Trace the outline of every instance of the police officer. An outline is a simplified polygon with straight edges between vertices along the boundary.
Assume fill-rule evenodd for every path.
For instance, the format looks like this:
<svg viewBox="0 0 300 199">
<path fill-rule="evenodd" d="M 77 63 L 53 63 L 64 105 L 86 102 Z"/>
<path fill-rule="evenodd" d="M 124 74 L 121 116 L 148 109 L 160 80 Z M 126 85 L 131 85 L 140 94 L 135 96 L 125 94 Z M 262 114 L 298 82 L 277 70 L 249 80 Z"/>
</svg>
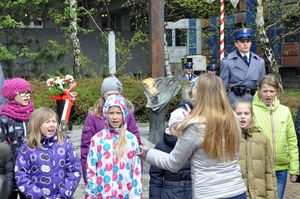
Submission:
<svg viewBox="0 0 300 199">
<path fill-rule="evenodd" d="M 217 73 L 218 68 L 216 64 L 210 64 L 212 65 L 208 65 L 207 68 L 207 72 L 208 74 L 212 74 L 216 75 Z"/>
<path fill-rule="evenodd" d="M 191 82 L 193 79 L 197 78 L 197 74 L 196 76 L 193 72 L 193 63 L 191 62 L 187 62 L 185 63 L 184 64 L 184 69 L 185 73 L 180 77 L 180 81 L 186 81 Z"/>
<path fill-rule="evenodd" d="M 230 103 L 233 105 L 236 100 L 240 98 L 243 98 L 247 100 L 252 101 L 253 96 L 255 93 L 256 89 L 259 85 L 261 79 L 266 73 L 265 68 L 265 64 L 264 60 L 254 53 L 250 51 L 251 46 L 252 42 L 253 33 L 252 29 L 248 28 L 242 28 L 234 31 L 234 37 L 235 41 L 236 51 L 229 53 L 221 62 L 221 72 L 220 76 L 224 83 L 225 89 L 227 89 Z"/>
</svg>

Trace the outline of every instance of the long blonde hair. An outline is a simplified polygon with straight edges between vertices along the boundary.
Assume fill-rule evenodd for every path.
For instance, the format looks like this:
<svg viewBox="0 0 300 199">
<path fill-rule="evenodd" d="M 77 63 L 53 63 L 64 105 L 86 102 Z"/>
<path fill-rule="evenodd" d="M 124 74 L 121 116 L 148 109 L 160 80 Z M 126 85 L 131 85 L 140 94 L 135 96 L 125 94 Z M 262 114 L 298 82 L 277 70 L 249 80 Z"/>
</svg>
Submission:
<svg viewBox="0 0 300 199">
<path fill-rule="evenodd" d="M 221 79 L 215 75 L 206 73 L 199 76 L 196 86 L 196 92 L 194 92 L 195 106 L 189 117 L 179 126 L 178 130 L 179 136 L 186 127 L 195 121 L 203 122 L 206 123 L 204 141 L 203 139 L 202 147 L 206 154 L 210 157 L 216 159 L 220 161 L 234 160 L 237 150 L 240 133 L 240 129 L 237 122 L 237 119 L 229 103 L 225 89 Z"/>
<path fill-rule="evenodd" d="M 59 123 L 58 116 L 56 112 L 49 108 L 44 107 L 40 107 L 33 112 L 29 120 L 28 127 L 28 132 L 29 132 L 26 138 L 26 142 L 30 148 L 34 148 L 35 146 L 41 149 L 43 148 L 40 142 L 41 142 L 42 132 L 41 134 L 40 128 L 43 123 L 48 120 L 52 117 L 55 116 L 57 120 L 57 125 L 56 130 L 58 134 L 58 144 L 62 144 L 63 140 L 65 139 L 65 135 L 59 129 Z"/>
</svg>

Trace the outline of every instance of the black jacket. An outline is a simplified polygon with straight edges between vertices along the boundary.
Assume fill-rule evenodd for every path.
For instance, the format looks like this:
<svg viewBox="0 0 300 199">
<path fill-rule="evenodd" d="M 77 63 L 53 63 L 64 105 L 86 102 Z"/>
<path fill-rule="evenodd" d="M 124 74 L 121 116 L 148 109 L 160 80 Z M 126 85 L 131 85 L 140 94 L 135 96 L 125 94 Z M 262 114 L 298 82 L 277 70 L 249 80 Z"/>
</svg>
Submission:
<svg viewBox="0 0 300 199">
<path fill-rule="evenodd" d="M 6 136 L 8 143 L 11 147 L 14 160 L 16 159 L 17 155 L 18 149 L 22 144 L 27 133 L 27 122 L 24 122 L 13 119 L 5 115 L 0 115 L 0 134 Z"/>
<path fill-rule="evenodd" d="M 152 199 L 192 199 L 192 184 L 191 177 L 190 164 L 191 163 L 187 162 L 182 169 L 175 173 L 169 172 L 171 171 L 161 169 L 155 166 L 151 165 L 149 173 L 150 175 L 149 198 Z M 158 143 L 154 148 L 168 153 L 172 151 L 175 146 L 177 139 L 176 137 L 172 135 L 164 134 L 164 139 Z"/>
<path fill-rule="evenodd" d="M 0 135 L 0 173 L 2 181 L 0 186 L 0 194 L 1 198 L 6 198 L 9 196 L 13 189 L 14 175 L 14 163 L 13 158 L 10 147 L 7 143 L 3 138 L 5 136 L 1 135 L 3 136 Z"/>
</svg>

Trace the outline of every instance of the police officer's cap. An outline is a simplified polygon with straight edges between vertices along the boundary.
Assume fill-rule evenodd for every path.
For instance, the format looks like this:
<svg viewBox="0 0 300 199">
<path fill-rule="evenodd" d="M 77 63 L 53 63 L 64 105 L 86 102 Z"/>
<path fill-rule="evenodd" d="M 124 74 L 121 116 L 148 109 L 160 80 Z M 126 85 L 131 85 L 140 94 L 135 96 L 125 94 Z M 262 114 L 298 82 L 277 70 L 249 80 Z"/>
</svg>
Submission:
<svg viewBox="0 0 300 199">
<path fill-rule="evenodd" d="M 234 39 L 237 40 L 251 40 L 252 38 L 253 30 L 249 28 L 239 28 L 241 29 L 237 29 L 233 34 L 234 34 Z"/>
<path fill-rule="evenodd" d="M 191 62 L 186 62 L 184 65 L 184 67 L 188 69 L 192 69 L 193 65 L 193 63 Z"/>
<path fill-rule="evenodd" d="M 217 69 L 218 69 L 216 64 L 212 64 L 207 66 L 207 70 L 212 71 L 217 71 Z"/>
</svg>

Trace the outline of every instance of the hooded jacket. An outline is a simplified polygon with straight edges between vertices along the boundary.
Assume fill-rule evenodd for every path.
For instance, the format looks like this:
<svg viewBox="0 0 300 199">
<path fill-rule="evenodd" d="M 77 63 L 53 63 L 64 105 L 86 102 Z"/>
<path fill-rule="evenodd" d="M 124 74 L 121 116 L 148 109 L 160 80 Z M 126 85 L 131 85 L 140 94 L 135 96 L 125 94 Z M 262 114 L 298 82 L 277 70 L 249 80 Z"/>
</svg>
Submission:
<svg viewBox="0 0 300 199">
<path fill-rule="evenodd" d="M 57 135 L 49 138 L 47 137 L 42 137 L 41 142 L 43 149 L 40 149 L 36 147 L 31 148 L 25 143 L 20 147 L 16 161 L 15 173 L 18 189 L 28 198 L 44 198 L 55 199 L 59 198 L 70 199 L 74 193 L 78 185 L 80 178 L 80 163 L 69 139 L 64 140 L 60 146 L 57 142 Z"/>
<path fill-rule="evenodd" d="M 105 128 L 105 120 L 104 116 L 98 117 L 91 113 L 88 113 L 88 115 L 85 120 L 82 130 L 81 145 L 81 159 L 80 159 L 82 167 L 83 175 L 84 180 L 86 177 L 86 167 L 87 157 L 91 140 L 94 135 L 98 132 Z M 128 111 L 128 118 L 126 119 L 127 127 L 128 131 L 129 131 L 137 137 L 139 145 L 140 143 L 141 145 L 141 140 L 139 132 L 137 126 L 136 121 L 132 112 Z"/>
<path fill-rule="evenodd" d="M 119 95 L 112 95 L 107 98 L 103 108 L 103 115 L 105 119 L 105 128 L 92 137 L 87 159 L 86 194 L 86 198 L 90 199 L 103 198 L 128 198 L 133 199 L 142 198 L 142 175 L 141 160 L 137 155 L 139 152 L 139 147 L 137 138 L 127 130 L 127 126 L 126 119 L 129 113 L 123 97 Z M 119 107 L 123 115 L 123 119 L 122 126 L 118 128 L 114 128 L 109 125 L 108 116 L 107 116 L 109 108 L 113 106 Z M 121 133 L 124 133 L 125 139 L 125 143 L 123 147 L 124 150 L 122 156 L 117 156 L 116 151 L 116 147 Z"/>
<path fill-rule="evenodd" d="M 241 140 L 239 148 L 239 164 L 241 168 L 241 172 L 247 189 L 247 198 L 252 199 L 277 199 L 276 177 L 273 165 L 272 152 L 271 146 L 269 141 L 267 137 L 261 133 L 261 131 L 257 128 L 251 128 L 249 129 L 242 129 L 242 133 Z"/>
<path fill-rule="evenodd" d="M 276 96 L 272 106 L 268 106 L 258 98 L 258 93 L 256 93 L 253 100 L 254 125 L 262 129 L 262 131 L 267 137 L 270 141 L 272 149 L 272 156 L 274 160 L 276 166 L 275 170 L 278 171 L 284 170 L 288 170 L 290 174 L 298 175 L 299 171 L 299 167 L 297 139 L 294 126 L 293 120 L 289 108 L 281 104 Z"/>
</svg>

